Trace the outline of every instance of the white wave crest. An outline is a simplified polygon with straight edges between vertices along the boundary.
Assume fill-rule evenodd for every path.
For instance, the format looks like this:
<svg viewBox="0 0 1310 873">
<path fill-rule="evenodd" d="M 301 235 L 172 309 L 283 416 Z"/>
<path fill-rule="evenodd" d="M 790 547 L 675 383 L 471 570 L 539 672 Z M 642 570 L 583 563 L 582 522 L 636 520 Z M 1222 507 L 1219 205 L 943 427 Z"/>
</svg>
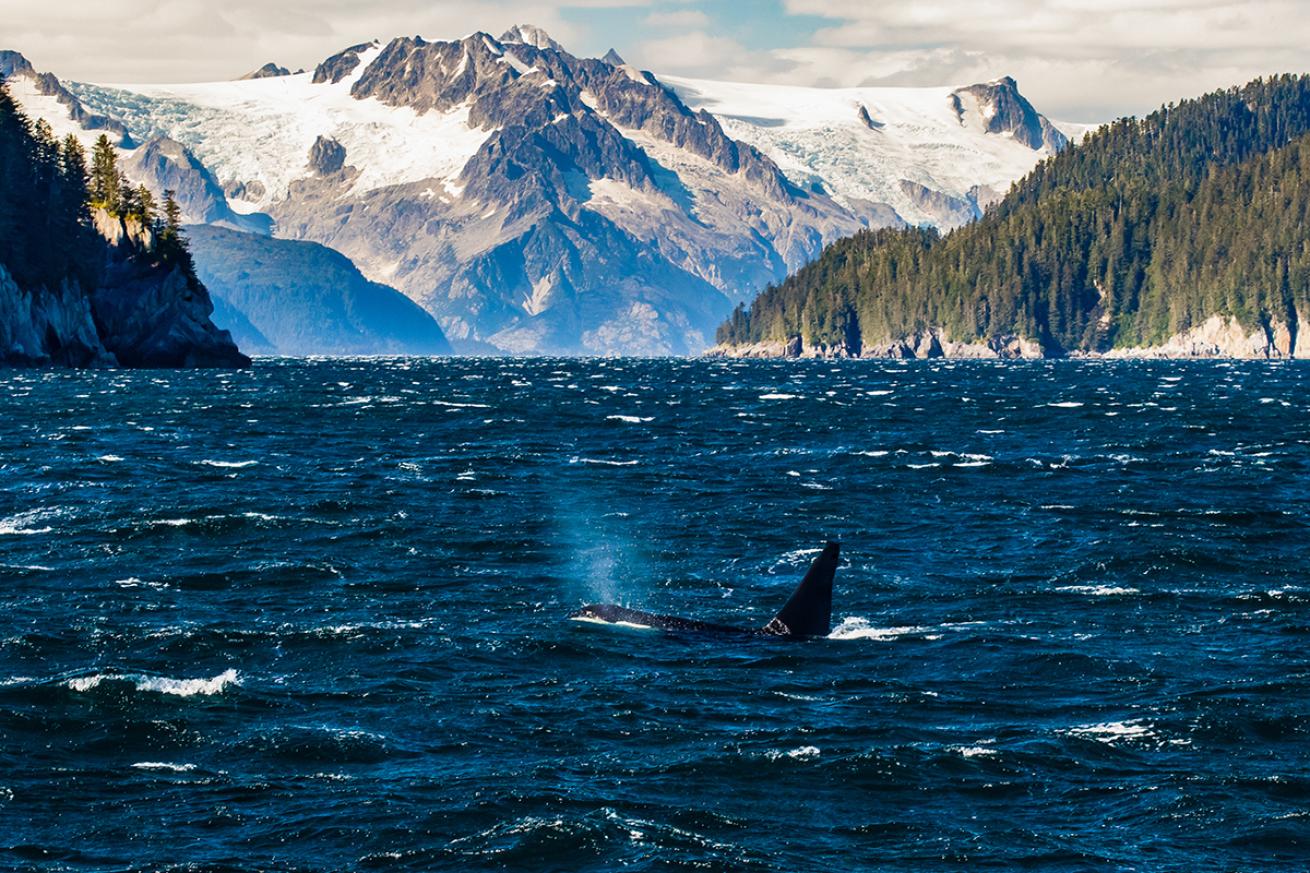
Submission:
<svg viewBox="0 0 1310 873">
<path fill-rule="evenodd" d="M 134 674 L 97 674 L 75 677 L 66 682 L 67 687 L 76 692 L 83 692 L 95 689 L 105 681 L 131 681 L 137 690 L 186 697 L 198 695 L 210 696 L 222 693 L 229 685 L 238 686 L 242 685 L 239 673 L 234 669 L 229 669 L 212 678 L 182 679 Z"/>
<path fill-rule="evenodd" d="M 134 763 L 131 766 L 136 769 L 159 771 L 178 772 L 189 772 L 196 769 L 196 765 L 191 763 L 179 764 L 164 762 L 143 761 Z"/>
<path fill-rule="evenodd" d="M 251 467 L 257 465 L 258 461 L 253 460 L 237 461 L 223 461 L 208 459 L 204 459 L 196 463 L 200 465 L 224 469 L 241 469 Z"/>
<path fill-rule="evenodd" d="M 1139 594 L 1140 590 L 1136 588 L 1104 585 L 1075 585 L 1056 587 L 1056 591 L 1064 593 L 1070 593 L 1085 594 L 1093 596 L 1129 596 Z"/>
<path fill-rule="evenodd" d="M 829 634 L 828 639 L 845 640 L 861 639 L 882 640 L 892 640 L 907 636 L 929 633 L 930 628 L 918 626 L 876 627 L 863 617 L 847 617 Z"/>
<path fill-rule="evenodd" d="M 803 746 L 788 751 L 776 750 L 769 750 L 765 755 L 771 760 L 776 760 L 785 756 L 797 760 L 806 760 L 820 757 L 821 751 L 818 747 L 812 746 Z"/>
<path fill-rule="evenodd" d="M 1132 720 L 1128 721 L 1111 722 L 1071 728 L 1066 732 L 1070 735 L 1095 740 L 1105 743 L 1112 744 L 1121 740 L 1142 740 L 1151 738 L 1155 736 L 1153 726 L 1141 720 Z"/>
</svg>

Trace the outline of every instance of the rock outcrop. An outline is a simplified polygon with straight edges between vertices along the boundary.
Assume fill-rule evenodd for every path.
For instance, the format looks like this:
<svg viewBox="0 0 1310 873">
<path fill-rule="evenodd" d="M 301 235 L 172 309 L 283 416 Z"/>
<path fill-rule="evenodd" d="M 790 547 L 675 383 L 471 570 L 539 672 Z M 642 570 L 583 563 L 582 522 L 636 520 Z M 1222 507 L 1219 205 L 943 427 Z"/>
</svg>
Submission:
<svg viewBox="0 0 1310 873">
<path fill-rule="evenodd" d="M 854 358 L 891 359 L 1035 359 L 1049 357 L 1049 353 L 1039 341 L 1013 335 L 1005 335 L 974 342 L 959 342 L 948 339 L 946 333 L 936 328 L 930 328 L 905 337 L 880 340 L 860 346 L 852 342 L 829 345 L 805 343 L 801 336 L 793 336 L 784 341 L 737 346 L 716 346 L 706 353 L 712 357 L 737 358 L 808 358 L 831 359 Z"/>
<path fill-rule="evenodd" d="M 291 75 L 291 71 L 285 67 L 280 66 L 270 61 L 257 69 L 242 76 L 240 80 L 248 80 L 283 77 Z"/>
<path fill-rule="evenodd" d="M 988 83 L 978 84 L 955 90 L 950 96 L 951 104 L 962 126 L 978 126 L 990 134 L 1009 134 L 1016 140 L 1035 150 L 1047 149 L 1058 152 L 1068 145 L 1068 138 L 1037 111 L 1019 91 L 1016 81 L 1008 76 Z"/>
<path fill-rule="evenodd" d="M 311 148 L 308 157 L 309 166 L 320 176 L 326 176 L 334 174 L 344 169 L 347 153 L 345 148 L 337 140 L 320 135 Z"/>
<path fill-rule="evenodd" d="M 97 231 L 104 242 L 103 259 L 89 288 L 70 278 L 55 288 L 22 288 L 0 264 L 0 363 L 11 365 L 47 365 L 81 367 L 243 367 L 251 362 L 237 349 L 228 332 L 219 330 L 210 319 L 214 307 L 205 288 L 180 266 L 163 264 L 153 255 L 156 243 L 150 230 L 96 210 L 93 216 Z"/>
<path fill-rule="evenodd" d="M 1300 328 L 1302 323 L 1299 317 L 1292 323 L 1274 320 L 1268 321 L 1253 329 L 1243 326 L 1236 318 L 1214 315 L 1198 326 L 1169 338 L 1159 346 L 1111 349 L 1101 356 L 1109 358 L 1220 358 L 1245 359 L 1277 359 L 1310 357 L 1310 340 Z"/>
<path fill-rule="evenodd" d="M 1298 312 L 1292 321 L 1269 320 L 1254 328 L 1246 327 L 1233 317 L 1215 314 L 1195 328 L 1168 338 L 1159 345 L 1110 349 L 1098 352 L 1075 351 L 1066 355 L 1072 358 L 1136 359 L 1214 359 L 1269 360 L 1310 358 L 1310 329 L 1302 329 L 1302 315 Z M 905 337 L 866 343 L 862 348 L 845 345 L 830 346 L 806 344 L 799 335 L 783 341 L 736 346 L 716 346 L 706 354 L 713 357 L 746 358 L 841 358 L 850 357 L 904 359 L 1033 359 L 1067 356 L 1033 339 L 1012 335 L 994 337 L 984 341 L 958 342 L 948 339 L 946 333 L 935 327 Z"/>
</svg>

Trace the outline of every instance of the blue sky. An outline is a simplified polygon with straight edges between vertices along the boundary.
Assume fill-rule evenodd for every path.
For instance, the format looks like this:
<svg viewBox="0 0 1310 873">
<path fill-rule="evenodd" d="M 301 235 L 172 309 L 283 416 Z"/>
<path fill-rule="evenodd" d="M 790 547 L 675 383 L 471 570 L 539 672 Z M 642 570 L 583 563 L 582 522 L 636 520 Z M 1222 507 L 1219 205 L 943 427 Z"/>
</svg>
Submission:
<svg viewBox="0 0 1310 873">
<path fill-rule="evenodd" d="M 479 29 L 497 34 L 519 21 L 543 26 L 575 54 L 596 55 L 613 46 L 632 63 L 658 73 L 811 86 L 968 84 L 1011 74 L 1041 111 L 1068 121 L 1100 121 L 1271 73 L 1310 71 L 1310 0 L 734 0 L 476 0 L 64 0 L 0 0 L 1 47 L 22 50 L 39 67 L 70 79 L 106 82 L 197 81 L 230 78 L 270 60 L 289 66 L 310 66 L 344 46 L 369 39 L 418 34 L 430 39 L 453 38 Z"/>
</svg>

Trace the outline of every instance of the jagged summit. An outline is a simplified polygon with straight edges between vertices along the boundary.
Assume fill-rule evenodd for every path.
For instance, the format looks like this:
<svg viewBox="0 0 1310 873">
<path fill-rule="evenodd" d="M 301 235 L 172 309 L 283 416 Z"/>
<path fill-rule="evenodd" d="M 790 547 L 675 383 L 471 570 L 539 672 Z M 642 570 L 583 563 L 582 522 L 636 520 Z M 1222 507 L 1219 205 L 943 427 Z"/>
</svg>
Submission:
<svg viewBox="0 0 1310 873">
<path fill-rule="evenodd" d="M 1020 92 L 1016 80 L 1008 75 L 989 82 L 972 85 L 953 91 L 950 97 L 951 107 L 962 126 L 977 125 L 990 134 L 1010 134 L 1017 141 L 1035 150 L 1048 149 L 1056 152 L 1068 145 L 1068 138 L 1035 109 Z"/>
<path fill-rule="evenodd" d="M 259 68 L 240 77 L 241 81 L 248 80 L 282 77 L 293 75 L 288 68 L 280 66 L 273 62 L 268 62 Z"/>
<path fill-rule="evenodd" d="M 614 48 L 610 48 L 607 52 L 601 59 L 604 62 L 617 67 L 623 67 L 627 65 L 624 59 Z"/>
<path fill-rule="evenodd" d="M 506 31 L 499 37 L 499 42 L 506 44 L 522 44 L 541 49 L 549 49 L 557 51 L 564 51 L 563 46 L 555 40 L 543 29 L 529 24 L 517 24 Z"/>
</svg>

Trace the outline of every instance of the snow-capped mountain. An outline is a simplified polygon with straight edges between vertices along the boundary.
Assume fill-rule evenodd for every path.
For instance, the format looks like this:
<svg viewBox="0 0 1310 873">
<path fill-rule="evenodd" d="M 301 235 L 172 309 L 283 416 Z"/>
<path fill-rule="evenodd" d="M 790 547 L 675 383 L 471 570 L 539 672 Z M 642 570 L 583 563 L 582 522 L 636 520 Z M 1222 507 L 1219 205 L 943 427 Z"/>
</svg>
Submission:
<svg viewBox="0 0 1310 873">
<path fill-rule="evenodd" d="M 825 244 L 867 225 L 960 223 L 1066 141 L 1020 94 L 1012 80 L 962 88 L 822 91 L 663 78 L 632 68 L 613 50 L 603 59 L 575 58 L 541 30 L 524 25 L 495 38 L 481 32 L 451 42 L 404 38 L 352 46 L 306 73 L 287 75 L 273 63 L 268 74 L 229 82 L 182 85 L 67 85 L 82 115 L 120 122 L 126 159 L 156 180 L 168 171 L 156 158 L 168 152 L 179 172 L 194 173 L 203 196 L 186 199 L 192 219 L 238 226 L 272 219 L 278 236 L 321 242 L 349 256 L 370 280 L 395 285 L 434 314 L 457 348 L 522 353 L 680 353 L 700 351 L 729 307 L 814 258 Z M 76 127 L 64 104 L 46 98 L 34 112 Z M 133 157 L 151 148 L 152 160 Z"/>
<path fill-rule="evenodd" d="M 775 161 L 793 182 L 828 192 L 840 204 L 875 226 L 896 221 L 949 228 L 971 220 L 1040 161 L 1068 145 L 1070 138 L 1031 106 L 1011 78 L 960 88 L 808 88 L 709 81 L 662 76 L 688 106 L 713 112 L 729 135 L 752 145 Z M 1072 125 L 1070 133 L 1081 134 L 1084 128 Z"/>
</svg>

